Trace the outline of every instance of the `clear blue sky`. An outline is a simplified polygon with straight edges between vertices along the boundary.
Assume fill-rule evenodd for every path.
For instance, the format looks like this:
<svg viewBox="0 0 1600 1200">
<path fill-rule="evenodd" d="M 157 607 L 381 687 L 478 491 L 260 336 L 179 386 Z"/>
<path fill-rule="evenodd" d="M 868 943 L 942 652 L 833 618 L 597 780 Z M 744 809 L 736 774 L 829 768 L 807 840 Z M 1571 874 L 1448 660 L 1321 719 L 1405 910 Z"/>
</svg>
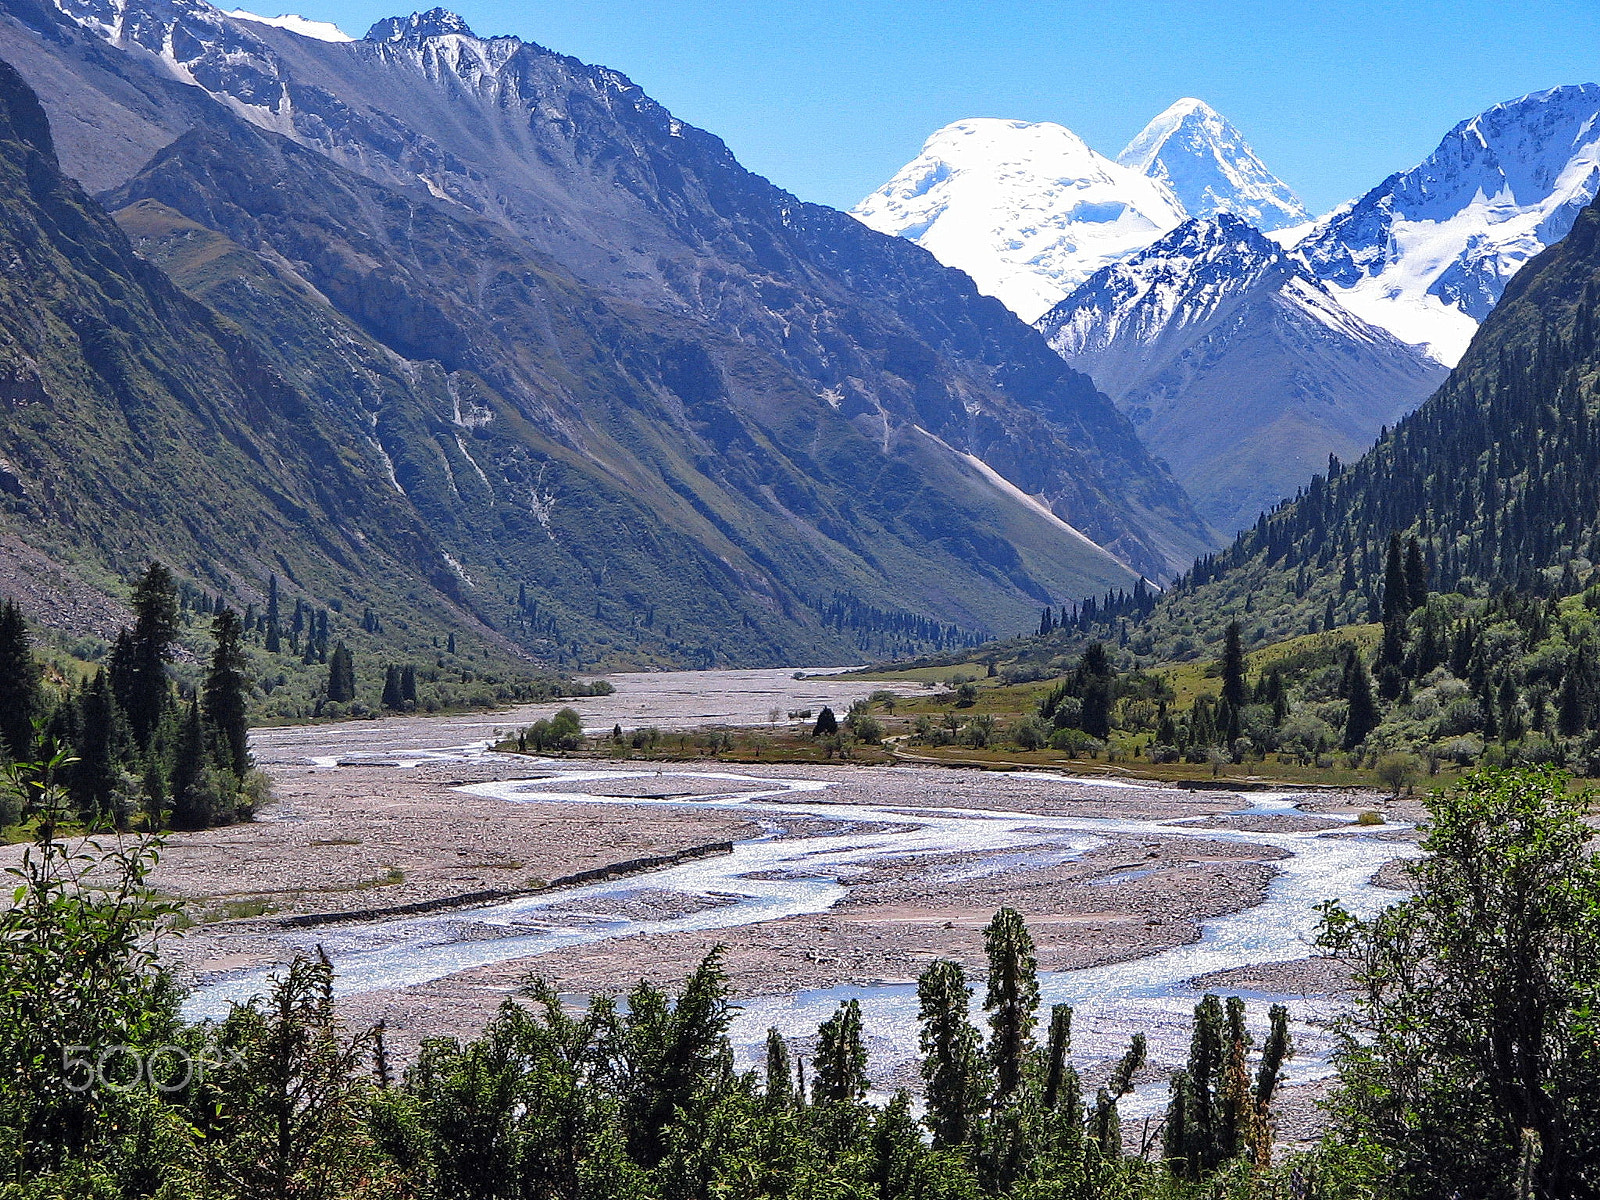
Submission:
<svg viewBox="0 0 1600 1200">
<path fill-rule="evenodd" d="M 914 156 L 927 134 L 956 118 L 984 116 L 1056 121 L 1075 130 L 1100 152 L 1112 155 L 1152 116 L 1181 95 L 1203 98 L 1238 125 L 1263 159 L 1319 213 L 1424 157 L 1454 123 L 1499 101 L 1554 85 L 1600 79 L 1600 3 L 1595 0 L 1070 0 L 741 0 L 460 0 L 453 5 L 481 35 L 508 33 L 623 71 L 682 118 L 720 135 L 744 164 L 806 199 L 847 208 Z M 243 0 L 243 6 L 276 16 L 280 4 L 360 36 L 374 19 L 405 10 L 386 0 Z"/>
</svg>

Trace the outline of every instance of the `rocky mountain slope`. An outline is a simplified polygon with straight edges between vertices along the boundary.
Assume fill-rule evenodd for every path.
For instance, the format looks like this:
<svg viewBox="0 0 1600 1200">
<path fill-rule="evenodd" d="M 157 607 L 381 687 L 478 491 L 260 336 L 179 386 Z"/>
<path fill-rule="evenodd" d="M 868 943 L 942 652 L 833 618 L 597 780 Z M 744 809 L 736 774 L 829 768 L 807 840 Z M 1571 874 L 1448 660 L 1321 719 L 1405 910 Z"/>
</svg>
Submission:
<svg viewBox="0 0 1600 1200">
<path fill-rule="evenodd" d="M 331 612 L 332 634 L 372 654 L 434 659 L 434 643 L 451 631 L 461 636 L 459 662 L 509 659 L 511 644 L 488 627 L 411 505 L 384 482 L 375 453 L 347 416 L 297 387 L 233 325 L 191 298 L 135 252 L 124 232 L 58 167 L 45 113 L 19 74 L 0 62 L 0 413 L 0 557 L 27 576 L 16 592 L 36 617 L 74 634 L 106 634 L 117 608 L 93 597 L 122 595 L 121 582 L 153 555 L 172 563 L 193 584 L 243 603 L 270 574 L 284 580 L 284 604 L 303 599 Z M 359 623 L 367 607 L 385 613 L 389 631 L 380 637 Z"/>
<path fill-rule="evenodd" d="M 1581 591 L 1600 561 L 1600 435 L 1593 382 L 1600 369 L 1600 203 L 1590 202 L 1562 241 L 1538 254 L 1512 278 L 1462 360 L 1439 390 L 1358 461 L 1312 480 L 1303 493 L 1265 516 L 1224 552 L 1203 562 L 1158 605 L 1141 643 L 1158 653 L 1217 642 L 1228 619 L 1241 619 L 1252 642 L 1306 632 L 1311 626 L 1377 619 L 1389 537 L 1417 538 L 1433 590 L 1490 597 L 1510 588 L 1536 596 Z"/>
<path fill-rule="evenodd" d="M 1265 232 L 1307 223 L 1310 217 L 1299 198 L 1265 166 L 1234 125 L 1201 100 L 1184 97 L 1153 119 L 1118 156 L 1118 163 L 1165 184 L 1191 217 L 1204 218 L 1226 213 L 1238 216 Z"/>
<path fill-rule="evenodd" d="M 1513 275 L 1532 257 L 1564 236 L 1578 213 L 1600 190 L 1600 85 L 1557 87 L 1503 103 L 1457 125 L 1422 164 L 1391 176 L 1367 194 L 1324 217 L 1298 248 L 1317 274 L 1351 310 L 1408 342 L 1420 344 L 1446 365 L 1455 363 Z"/>
<path fill-rule="evenodd" d="M 1413 409 L 1440 383 L 1446 371 L 1421 351 L 1358 319 L 1301 263 L 1239 216 L 1220 214 L 1211 220 L 1190 220 L 1142 252 L 1098 272 L 1040 320 L 1039 327 L 1068 362 L 1089 373 L 1131 418 L 1148 446 L 1169 463 L 1208 521 L 1220 530 L 1237 531 L 1311 478 L 1334 455 L 1350 460 L 1367 450 L 1382 429 Z"/>
<path fill-rule="evenodd" d="M 362 42 L 328 42 L 189 2 L 69 4 L 70 14 L 26 0 L 0 3 L 0 50 L 40 84 L 44 106 L 64 129 L 63 162 L 107 195 L 141 245 L 192 293 L 236 319 L 264 357 L 359 427 L 377 481 L 412 509 L 486 619 L 541 654 L 555 625 L 567 660 L 767 661 L 840 651 L 854 639 L 819 616 L 843 593 L 888 628 L 926 620 L 972 629 L 1009 628 L 1046 596 L 1070 596 L 1173 571 L 1210 536 L 1168 474 L 1152 462 L 1115 408 L 1027 328 L 921 250 L 786 195 L 739 167 L 715 138 L 677 122 L 620 76 L 509 38 L 478 39 L 443 11 L 383 22 Z"/>
</svg>

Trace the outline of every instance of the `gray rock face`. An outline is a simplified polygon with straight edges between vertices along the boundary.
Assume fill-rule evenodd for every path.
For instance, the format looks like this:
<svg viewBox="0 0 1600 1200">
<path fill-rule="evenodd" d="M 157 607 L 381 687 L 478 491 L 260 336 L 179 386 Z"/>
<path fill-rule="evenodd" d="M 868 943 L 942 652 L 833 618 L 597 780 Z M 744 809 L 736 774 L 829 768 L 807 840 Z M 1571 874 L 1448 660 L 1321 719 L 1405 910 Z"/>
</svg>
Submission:
<svg viewBox="0 0 1600 1200">
<path fill-rule="evenodd" d="M 1212 220 L 1191 220 L 1141 254 L 1098 273 L 1038 324 L 1065 360 L 1090 374 L 1132 420 L 1149 447 L 1168 462 L 1210 523 L 1229 534 L 1242 528 L 1325 466 L 1330 453 L 1348 460 L 1366 451 L 1381 430 L 1415 407 L 1442 382 L 1446 370 L 1424 354 L 1349 313 L 1298 258 L 1284 252 L 1244 220 L 1221 213 Z"/>
</svg>

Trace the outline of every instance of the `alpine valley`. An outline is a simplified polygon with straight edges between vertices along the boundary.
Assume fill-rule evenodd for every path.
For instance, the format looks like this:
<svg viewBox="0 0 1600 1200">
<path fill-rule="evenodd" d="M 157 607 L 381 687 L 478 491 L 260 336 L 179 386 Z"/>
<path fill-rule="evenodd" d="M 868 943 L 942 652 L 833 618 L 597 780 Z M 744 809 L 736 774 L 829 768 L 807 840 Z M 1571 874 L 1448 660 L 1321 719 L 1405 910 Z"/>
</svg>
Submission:
<svg viewBox="0 0 1600 1200">
<path fill-rule="evenodd" d="M 480 38 L 445 10 L 382 21 L 361 41 L 226 14 L 197 0 L 2 0 L 0 55 L 14 66 L 7 103 L 29 116 L 4 147 L 16 181 L 7 218 L 18 264 L 45 255 L 72 287 L 14 268 L 8 286 L 55 313 L 54 323 L 6 322 L 8 404 L 0 430 L 9 585 L 37 616 L 87 633 L 61 595 L 115 623 L 109 595 L 152 554 L 202 590 L 260 608 L 274 576 L 290 601 L 332 610 L 337 635 L 374 654 L 416 653 L 459 631 L 481 657 L 550 663 L 779 663 L 956 644 L 1028 622 L 1039 603 L 1172 578 L 1216 537 L 1116 407 L 1025 324 L 921 248 L 789 195 L 741 168 L 715 137 L 677 121 L 622 76 L 508 37 Z M 199 380 L 194 355 L 130 330 L 147 315 L 165 337 L 202 337 L 226 385 Z M 205 446 L 239 457 L 226 471 Z"/>
</svg>

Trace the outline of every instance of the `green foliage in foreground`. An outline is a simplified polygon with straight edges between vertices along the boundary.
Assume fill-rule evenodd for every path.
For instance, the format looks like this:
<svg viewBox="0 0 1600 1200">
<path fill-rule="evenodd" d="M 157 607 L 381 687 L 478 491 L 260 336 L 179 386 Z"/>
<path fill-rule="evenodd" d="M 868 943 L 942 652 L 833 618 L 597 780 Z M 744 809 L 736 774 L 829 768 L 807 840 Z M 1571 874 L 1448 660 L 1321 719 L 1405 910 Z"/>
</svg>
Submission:
<svg viewBox="0 0 1600 1200">
<path fill-rule="evenodd" d="M 918 982 L 925 1115 L 905 1091 L 876 1102 L 859 1008 L 847 1002 L 821 1027 L 808 1065 L 772 1030 L 763 1072 L 736 1070 L 727 1035 L 733 1008 L 717 952 L 673 996 L 643 982 L 622 1003 L 602 994 L 574 1012 L 550 984 L 535 979 L 472 1040 L 432 1039 L 397 1080 L 379 1027 L 351 1034 L 334 1018 L 332 966 L 321 956 L 290 964 L 269 992 L 217 1022 L 186 1023 L 152 945 L 168 914 L 143 885 L 159 844 L 67 847 L 48 817 L 67 801 L 39 767 L 9 767 L 7 785 L 41 822 L 0 935 L 0 1198 L 188 1199 L 683 1200 L 837 1197 L 867 1200 L 1178 1200 L 1206 1198 L 1549 1200 L 1595 1195 L 1600 1075 L 1592 1013 L 1600 986 L 1600 876 L 1579 809 L 1556 774 L 1485 772 L 1438 796 L 1416 896 L 1368 922 L 1326 905 L 1322 942 L 1355 964 L 1362 993 L 1340 1056 L 1335 1131 L 1316 1152 L 1273 1162 L 1271 1103 L 1291 1047 L 1281 1007 L 1256 1054 L 1239 1000 L 1207 996 L 1198 1005 L 1188 1064 L 1173 1080 L 1161 1126 L 1126 1136 L 1117 1113 L 1146 1060 L 1142 1035 L 1117 1062 L 1080 1072 L 1071 1060 L 1071 1009 L 1057 1004 L 1041 1023 L 1032 941 L 1018 913 L 1002 909 L 985 934 L 989 965 L 980 1021 L 962 967 L 935 962 Z"/>
</svg>

